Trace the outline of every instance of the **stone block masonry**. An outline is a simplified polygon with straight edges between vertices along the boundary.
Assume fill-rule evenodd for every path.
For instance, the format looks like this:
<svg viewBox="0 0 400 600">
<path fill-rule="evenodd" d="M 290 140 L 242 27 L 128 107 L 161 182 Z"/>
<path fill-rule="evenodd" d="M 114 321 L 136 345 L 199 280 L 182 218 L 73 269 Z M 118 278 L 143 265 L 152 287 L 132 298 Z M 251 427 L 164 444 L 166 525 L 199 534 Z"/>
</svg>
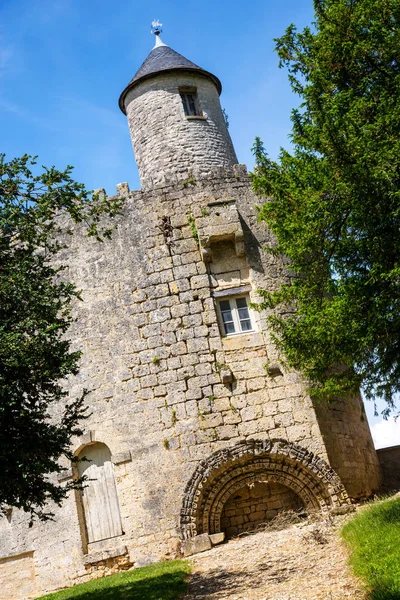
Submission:
<svg viewBox="0 0 400 600">
<path fill-rule="evenodd" d="M 142 186 L 145 190 L 174 181 L 185 180 L 190 184 L 196 176 L 207 176 L 213 167 L 228 167 L 237 164 L 237 159 L 221 108 L 217 89 L 212 81 L 196 73 L 159 74 L 153 79 L 146 79 L 129 92 L 125 101 L 130 130 Z M 179 89 L 196 88 L 203 117 L 186 119 Z"/>
<path fill-rule="evenodd" d="M 127 116 L 143 190 L 130 193 L 127 183 L 117 184 L 117 193 L 126 199 L 124 214 L 115 219 L 112 238 L 101 243 L 88 237 L 80 226 L 64 223 L 75 235 L 65 237 L 66 248 L 58 260 L 69 268 L 65 274 L 81 291 L 82 300 L 74 307 L 75 322 L 69 332 L 75 348 L 82 352 L 79 374 L 64 383 L 73 400 L 87 389 L 90 412 L 84 436 L 73 441 L 72 453 L 91 460 L 68 463 L 57 481 L 62 485 L 78 475 L 87 475 L 86 487 L 69 495 L 61 507 L 47 507 L 54 512 L 54 521 L 29 526 L 27 516 L 13 509 L 0 519 L 0 585 L 2 600 L 23 600 L 111 573 L 202 550 L 269 519 L 282 509 L 302 507 L 306 510 L 348 510 L 352 498 L 364 497 L 379 489 L 379 466 L 359 394 L 326 407 L 313 404 L 301 374 L 284 370 L 267 326 L 268 314 L 254 310 L 261 289 L 274 290 L 289 280 L 284 260 L 264 250 L 275 244 L 272 234 L 257 220 L 257 199 L 252 192 L 246 168 L 238 163 L 220 103 L 221 84 L 216 77 L 160 42 L 158 28 L 156 45 L 120 97 L 120 107 Z M 54 407 L 54 418 L 61 417 L 63 407 Z M 18 586 L 11 585 L 18 574 Z"/>
<path fill-rule="evenodd" d="M 76 322 L 70 331 L 75 347 L 83 351 L 79 375 L 67 382 L 71 398 L 88 388 L 91 413 L 84 438 L 75 440 L 74 453 L 82 452 L 87 445 L 107 447 L 111 457 L 90 464 L 97 474 L 95 494 L 106 493 L 120 517 L 114 523 L 110 513 L 108 528 L 120 534 L 104 539 L 89 539 L 85 518 L 94 511 L 84 494 L 72 493 L 61 508 L 54 507 L 55 522 L 37 523 L 30 530 L 25 516 L 17 511 L 0 521 L 0 577 L 7 582 L 18 564 L 22 568 L 25 590 L 20 600 L 117 570 L 177 556 L 182 538 L 205 533 L 214 534 L 226 528 L 229 534 L 244 527 L 247 513 L 253 523 L 268 517 L 267 513 L 297 502 L 298 496 L 311 506 L 333 506 L 348 502 L 345 486 L 352 497 L 369 494 L 379 487 L 379 470 L 367 423 L 359 418 L 362 411 L 360 397 L 325 409 L 321 419 L 306 391 L 307 386 L 299 374 L 267 366 L 279 364 L 263 313 L 252 312 L 253 331 L 225 337 L 216 305 L 219 299 L 242 294 L 257 303 L 257 289 L 276 289 L 286 277 L 284 262 L 262 250 L 274 241 L 264 226 L 257 221 L 257 202 L 243 168 L 213 170 L 205 178 L 198 172 L 193 183 L 182 182 L 127 194 L 124 215 L 118 218 L 112 238 L 101 243 L 87 238 L 77 225 L 61 260 L 68 265 L 68 276 L 82 291 L 82 301 L 75 306 Z M 260 493 L 260 481 L 269 480 L 268 493 Z M 254 489 L 242 506 L 234 497 L 244 495 Z"/>
<path fill-rule="evenodd" d="M 303 504 L 297 495 L 289 488 L 278 483 L 271 483 L 265 481 L 256 483 L 250 487 L 247 485 L 235 492 L 225 505 L 221 517 L 221 526 L 226 533 L 228 537 L 235 536 L 242 532 L 256 529 L 256 527 L 276 517 L 279 512 L 283 510 L 298 510 L 302 508 Z"/>
</svg>

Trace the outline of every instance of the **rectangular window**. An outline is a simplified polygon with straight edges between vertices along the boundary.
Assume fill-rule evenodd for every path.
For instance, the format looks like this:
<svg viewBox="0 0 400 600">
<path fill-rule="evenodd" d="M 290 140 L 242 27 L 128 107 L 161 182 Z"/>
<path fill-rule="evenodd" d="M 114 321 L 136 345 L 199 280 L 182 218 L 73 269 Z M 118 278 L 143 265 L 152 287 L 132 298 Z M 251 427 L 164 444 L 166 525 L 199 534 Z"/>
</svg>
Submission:
<svg viewBox="0 0 400 600">
<path fill-rule="evenodd" d="M 226 299 L 218 301 L 218 306 L 221 323 L 225 335 L 230 335 L 254 331 L 254 322 L 248 306 L 248 296 L 241 296 L 237 297 L 227 298 Z"/>
<path fill-rule="evenodd" d="M 194 91 L 187 92 L 181 91 L 180 94 L 184 108 L 185 116 L 189 117 L 192 116 L 202 116 L 202 112 L 200 108 L 196 92 Z"/>
</svg>

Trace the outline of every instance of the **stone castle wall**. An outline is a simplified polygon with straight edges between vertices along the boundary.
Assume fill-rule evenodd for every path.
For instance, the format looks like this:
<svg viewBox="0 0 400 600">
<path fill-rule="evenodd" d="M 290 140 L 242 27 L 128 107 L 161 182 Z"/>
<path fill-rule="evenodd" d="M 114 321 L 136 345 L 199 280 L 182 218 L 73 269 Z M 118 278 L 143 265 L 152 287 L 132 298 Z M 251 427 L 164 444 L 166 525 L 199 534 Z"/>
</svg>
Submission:
<svg viewBox="0 0 400 600">
<path fill-rule="evenodd" d="M 351 497 L 365 498 L 370 495 L 370 481 L 371 474 L 374 479 L 381 476 L 377 473 L 377 457 L 360 393 L 345 399 L 337 399 L 330 407 L 323 403 L 315 403 L 315 413 L 329 458 L 331 466 L 335 469 L 346 489 Z"/>
<path fill-rule="evenodd" d="M 127 116 L 142 188 L 148 189 L 160 184 L 164 184 L 187 177 L 188 171 L 194 169 L 204 177 L 215 167 L 231 166 L 237 163 L 237 159 L 220 104 L 218 92 L 214 83 L 206 77 L 196 74 L 176 73 L 162 74 L 139 83 L 128 93 L 125 101 Z M 203 117 L 186 117 L 179 91 L 183 88 L 196 88 Z"/>
<path fill-rule="evenodd" d="M 219 450 L 217 480 L 230 477 L 224 470 L 224 452 L 235 477 L 243 476 L 244 486 L 258 479 L 252 466 L 258 463 L 259 475 L 267 471 L 271 480 L 284 485 L 292 481 L 298 494 L 321 504 L 320 486 L 307 490 L 321 470 L 326 481 L 338 488 L 331 465 L 350 483 L 352 496 L 368 494 L 379 487 L 379 470 L 367 423 L 360 421 L 358 410 L 339 413 L 327 408 L 320 423 L 301 376 L 281 369 L 266 326 L 265 314 L 253 313 L 257 331 L 230 337 L 221 336 L 215 302 L 229 290 L 249 294 L 251 301 L 258 302 L 257 288 L 276 289 L 286 276 L 285 264 L 262 249 L 273 241 L 265 226 L 257 222 L 256 200 L 243 169 L 232 171 L 215 170 L 212 177 L 130 194 L 112 237 L 102 243 L 87 238 L 77 225 L 62 260 L 70 265 L 68 275 L 82 291 L 82 302 L 76 306 L 77 322 L 70 331 L 75 347 L 83 351 L 80 374 L 67 383 L 72 397 L 89 388 L 91 415 L 86 424 L 87 434 L 74 442 L 76 454 L 88 444 L 104 443 L 111 452 L 123 532 L 115 538 L 89 543 L 79 493 L 71 493 L 61 509 L 54 507 L 55 521 L 28 528 L 27 518 L 16 511 L 0 522 L 0 578 L 8 579 L 18 563 L 32 582 L 32 589 L 17 600 L 117 570 L 175 556 L 179 549 L 180 519 L 187 484 L 200 464 Z M 215 515 L 211 497 L 206 498 L 198 531 L 207 525 L 204 515 Z M 215 500 L 220 516 L 223 499 L 237 492 L 227 486 Z M 278 442 L 256 444 L 250 455 L 242 441 L 278 439 Z M 343 451 L 336 453 L 329 429 L 339 436 Z M 240 463 L 228 451 L 241 446 Z M 197 515 L 194 504 L 183 514 Z M 60 478 L 66 480 L 73 475 L 71 469 Z M 340 490 L 335 498 L 346 498 Z M 325 503 L 334 495 L 322 497 Z M 268 457 L 259 462 L 258 455 Z"/>
<path fill-rule="evenodd" d="M 393 446 L 385 448 L 379 449 L 376 451 L 381 468 L 382 474 L 383 491 L 389 491 L 398 490 L 400 486 L 400 446 Z"/>
</svg>

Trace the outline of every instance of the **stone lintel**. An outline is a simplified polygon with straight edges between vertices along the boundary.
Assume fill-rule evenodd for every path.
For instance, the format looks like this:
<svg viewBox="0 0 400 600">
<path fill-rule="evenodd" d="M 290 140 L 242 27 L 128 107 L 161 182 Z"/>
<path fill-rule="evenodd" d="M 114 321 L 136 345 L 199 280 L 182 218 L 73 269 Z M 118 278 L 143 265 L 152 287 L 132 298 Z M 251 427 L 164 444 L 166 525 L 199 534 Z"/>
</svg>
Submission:
<svg viewBox="0 0 400 600">
<path fill-rule="evenodd" d="M 131 452 L 130 451 L 127 451 L 119 453 L 112 455 L 111 460 L 113 464 L 118 465 L 124 463 L 131 462 L 132 460 Z"/>
<path fill-rule="evenodd" d="M 215 291 L 212 293 L 213 297 L 217 298 L 227 296 L 232 296 L 237 295 L 244 294 L 251 291 L 253 286 L 249 285 L 244 285 L 246 286 L 242 286 L 220 290 Z"/>
</svg>

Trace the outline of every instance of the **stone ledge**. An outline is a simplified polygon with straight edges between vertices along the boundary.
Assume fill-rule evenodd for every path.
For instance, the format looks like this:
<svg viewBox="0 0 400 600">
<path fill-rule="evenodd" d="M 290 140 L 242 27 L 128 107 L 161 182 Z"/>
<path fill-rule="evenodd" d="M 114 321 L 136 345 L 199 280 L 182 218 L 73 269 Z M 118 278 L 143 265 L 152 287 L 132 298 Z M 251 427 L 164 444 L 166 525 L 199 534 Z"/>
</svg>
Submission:
<svg viewBox="0 0 400 600">
<path fill-rule="evenodd" d="M 115 558 L 129 554 L 127 548 L 124 544 L 124 546 L 120 546 L 115 548 L 92 553 L 84 556 L 83 561 L 85 565 L 89 565 L 104 561 L 110 559 Z"/>
<path fill-rule="evenodd" d="M 227 351 L 238 350 L 243 350 L 248 348 L 265 347 L 265 343 L 261 332 L 252 332 L 247 334 L 246 333 L 242 333 L 232 336 L 226 336 L 221 338 L 223 350 Z"/>
<path fill-rule="evenodd" d="M 62 472 L 57 474 L 57 479 L 59 483 L 69 480 L 73 478 L 73 470 L 74 469 L 70 468 Z"/>
<path fill-rule="evenodd" d="M 19 553 L 7 555 L 5 556 L 0 556 L 0 564 L 1 564 L 25 558 L 33 558 L 34 552 L 35 552 L 34 548 L 29 550 L 23 551 Z"/>
</svg>

